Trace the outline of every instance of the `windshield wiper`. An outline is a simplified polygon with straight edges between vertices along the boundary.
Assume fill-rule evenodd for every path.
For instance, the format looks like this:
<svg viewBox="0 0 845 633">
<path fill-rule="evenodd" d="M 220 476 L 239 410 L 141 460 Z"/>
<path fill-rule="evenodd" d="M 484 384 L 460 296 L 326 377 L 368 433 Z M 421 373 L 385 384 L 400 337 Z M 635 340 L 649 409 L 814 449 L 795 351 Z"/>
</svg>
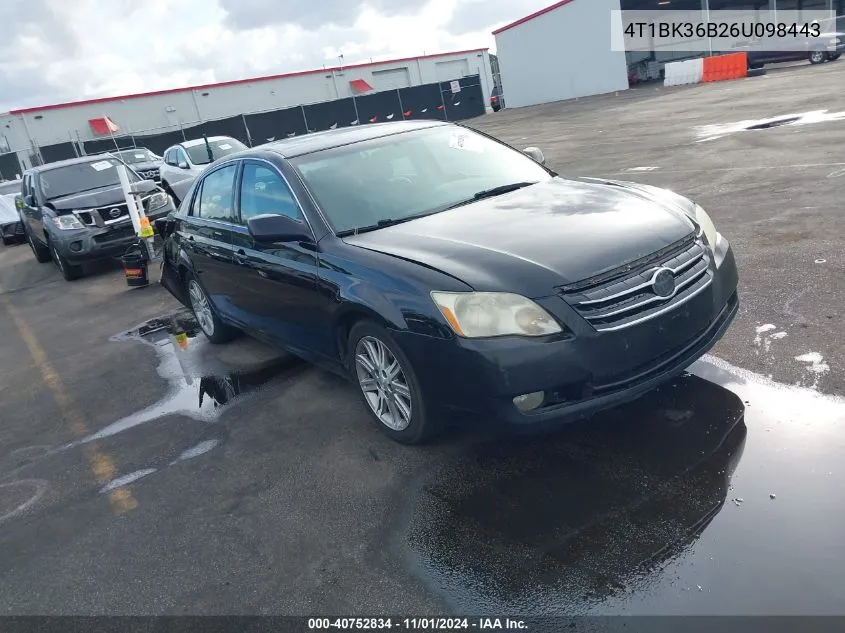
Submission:
<svg viewBox="0 0 845 633">
<path fill-rule="evenodd" d="M 342 237 L 372 231 L 403 223 L 440 212 L 441 211 L 430 211 L 422 213 L 416 214 L 399 218 L 391 218 L 383 219 L 372 225 L 350 229 L 337 233 L 338 237 Z"/>
<path fill-rule="evenodd" d="M 451 209 L 466 205 L 476 201 L 501 195 L 532 185 L 537 184 L 537 181 L 527 181 L 507 184 L 484 190 L 475 193 L 472 198 L 458 202 L 445 209 Z"/>
</svg>

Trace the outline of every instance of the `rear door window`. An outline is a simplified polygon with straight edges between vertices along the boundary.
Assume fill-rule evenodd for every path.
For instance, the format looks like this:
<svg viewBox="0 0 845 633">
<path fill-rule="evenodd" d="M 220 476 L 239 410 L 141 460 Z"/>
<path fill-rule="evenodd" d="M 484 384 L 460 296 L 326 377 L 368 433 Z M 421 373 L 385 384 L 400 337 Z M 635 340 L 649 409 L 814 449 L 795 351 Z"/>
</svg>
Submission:
<svg viewBox="0 0 845 633">
<path fill-rule="evenodd" d="M 231 164 L 216 170 L 206 176 L 203 180 L 200 190 L 195 199 L 192 215 L 205 219 L 234 223 L 238 221 L 234 209 L 235 177 L 237 172 L 237 164 Z"/>
</svg>

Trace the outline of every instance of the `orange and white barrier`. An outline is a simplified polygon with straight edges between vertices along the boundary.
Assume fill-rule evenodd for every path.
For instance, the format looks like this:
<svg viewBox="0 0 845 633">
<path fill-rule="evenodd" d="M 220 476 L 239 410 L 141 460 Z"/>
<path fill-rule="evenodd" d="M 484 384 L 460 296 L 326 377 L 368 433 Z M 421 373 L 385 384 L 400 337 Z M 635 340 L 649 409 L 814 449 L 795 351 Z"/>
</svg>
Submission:
<svg viewBox="0 0 845 633">
<path fill-rule="evenodd" d="M 742 52 L 668 63 L 664 70 L 664 86 L 683 85 L 747 77 L 747 54 Z"/>
<path fill-rule="evenodd" d="M 747 76 L 747 53 L 743 52 L 728 54 L 704 58 L 703 73 L 702 82 L 708 82 L 732 79 L 742 78 Z"/>
</svg>

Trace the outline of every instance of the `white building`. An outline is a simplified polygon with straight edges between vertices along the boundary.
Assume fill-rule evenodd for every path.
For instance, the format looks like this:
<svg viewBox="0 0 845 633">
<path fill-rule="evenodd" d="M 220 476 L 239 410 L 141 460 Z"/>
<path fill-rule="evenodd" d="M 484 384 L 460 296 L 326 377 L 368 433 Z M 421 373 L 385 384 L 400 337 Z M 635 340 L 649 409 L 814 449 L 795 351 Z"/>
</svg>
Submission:
<svg viewBox="0 0 845 633">
<path fill-rule="evenodd" d="M 103 138 L 102 120 L 106 118 L 119 128 L 115 135 L 164 133 L 211 120 L 351 97 L 359 97 L 376 92 L 455 80 L 479 74 L 482 94 L 489 96 L 493 83 L 487 48 L 320 69 L 167 90 L 18 109 L 0 115 L 0 147 L 0 152 L 10 150 L 17 153 L 25 168 L 35 145 L 40 146 Z M 105 128 L 105 139 L 111 132 Z"/>
<path fill-rule="evenodd" d="M 623 90 L 629 87 L 625 52 L 611 52 L 611 9 L 620 10 L 620 0 L 561 0 L 553 5 L 494 31 L 504 100 L 507 107 L 519 107 Z"/>
</svg>

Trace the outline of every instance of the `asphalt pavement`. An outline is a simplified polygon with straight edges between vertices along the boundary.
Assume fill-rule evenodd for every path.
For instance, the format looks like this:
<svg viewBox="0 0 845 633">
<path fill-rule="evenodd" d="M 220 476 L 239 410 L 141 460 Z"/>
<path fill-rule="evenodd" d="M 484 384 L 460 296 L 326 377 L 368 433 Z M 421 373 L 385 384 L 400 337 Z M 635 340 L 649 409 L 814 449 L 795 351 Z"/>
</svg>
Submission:
<svg viewBox="0 0 845 633">
<path fill-rule="evenodd" d="M 646 181 L 695 196 L 734 245 L 741 271 L 741 313 L 724 340 L 685 376 L 636 402 L 581 423 L 538 434 L 518 434 L 482 419 L 458 423 L 433 445 L 409 448 L 390 442 L 374 427 L 346 382 L 244 337 L 227 346 L 211 346 L 163 287 L 128 289 L 117 265 L 102 264 L 77 283 L 63 282 L 52 264 L 37 264 L 26 246 L 0 248 L 0 614 L 111 614 L 488 615 L 579 614 L 845 615 L 843 464 L 845 429 L 842 317 L 845 230 L 840 220 L 845 119 L 740 132 L 697 143 L 700 126 L 814 110 L 836 111 L 828 87 L 845 79 L 845 61 L 816 67 L 800 66 L 753 79 L 678 89 L 642 87 L 614 96 L 498 113 L 471 122 L 515 144 L 539 145 L 560 172 Z"/>
</svg>

